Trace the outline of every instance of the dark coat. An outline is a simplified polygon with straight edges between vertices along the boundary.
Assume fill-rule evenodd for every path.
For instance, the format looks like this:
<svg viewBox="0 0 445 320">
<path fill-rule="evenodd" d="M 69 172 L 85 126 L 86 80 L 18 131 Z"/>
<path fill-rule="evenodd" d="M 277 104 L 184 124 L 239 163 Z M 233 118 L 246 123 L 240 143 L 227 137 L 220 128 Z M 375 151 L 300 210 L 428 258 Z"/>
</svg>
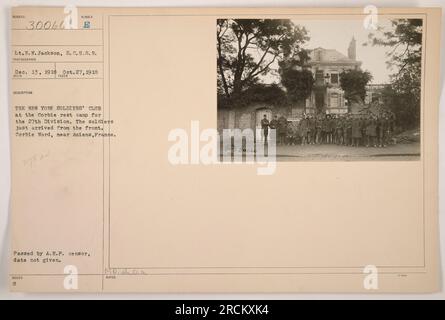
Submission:
<svg viewBox="0 0 445 320">
<path fill-rule="evenodd" d="M 278 120 L 278 133 L 281 134 L 286 134 L 288 125 L 287 120 L 284 116 L 281 116 Z"/>
<path fill-rule="evenodd" d="M 375 137 L 377 134 L 377 124 L 375 120 L 369 120 L 366 127 L 366 135 L 368 136 Z"/>
<path fill-rule="evenodd" d="M 272 129 L 277 129 L 279 124 L 278 120 L 274 119 L 270 121 L 269 126 Z"/>
<path fill-rule="evenodd" d="M 261 125 L 262 129 L 266 132 L 268 132 L 269 126 L 269 120 L 265 119 L 262 119 L 261 121 Z"/>
<path fill-rule="evenodd" d="M 301 137 L 305 136 L 307 134 L 308 130 L 308 119 L 303 118 L 303 119 L 300 120 L 299 127 L 299 133 Z"/>
<path fill-rule="evenodd" d="M 355 138 L 360 138 L 362 137 L 361 126 L 361 120 L 359 119 L 353 119 L 352 122 L 352 137 Z"/>
</svg>

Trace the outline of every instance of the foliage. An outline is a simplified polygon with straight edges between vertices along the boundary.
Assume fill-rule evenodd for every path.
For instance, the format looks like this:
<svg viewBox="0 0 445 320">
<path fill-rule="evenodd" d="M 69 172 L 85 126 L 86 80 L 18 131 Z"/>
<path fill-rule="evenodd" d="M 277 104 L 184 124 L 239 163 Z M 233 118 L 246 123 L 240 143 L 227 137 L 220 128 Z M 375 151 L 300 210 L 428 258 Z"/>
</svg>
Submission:
<svg viewBox="0 0 445 320">
<path fill-rule="evenodd" d="M 363 71 L 359 69 L 354 69 L 350 70 L 346 70 L 340 73 L 340 83 L 341 87 L 345 92 L 345 98 L 351 101 L 358 101 L 359 99 L 364 100 L 366 95 L 366 86 L 372 79 L 371 73 L 367 71 Z"/>
<path fill-rule="evenodd" d="M 248 88 L 254 87 L 260 83 L 260 77 L 268 74 L 276 61 L 295 56 L 300 50 L 300 46 L 308 39 L 306 29 L 295 25 L 289 19 L 217 19 L 217 80 L 219 100 L 229 104 L 236 105 L 236 101 L 241 99 Z"/>
<path fill-rule="evenodd" d="M 304 68 L 304 66 L 307 62 L 309 60 L 309 56 L 306 50 L 302 50 L 295 58 L 289 59 L 284 60 L 279 62 L 279 73 L 281 78 L 281 82 L 286 89 L 289 100 L 293 102 L 297 102 L 306 99 L 311 94 L 314 83 L 314 79 L 313 75 L 311 71 Z"/>
<path fill-rule="evenodd" d="M 250 104 L 257 103 L 261 103 L 269 105 L 280 106 L 287 104 L 287 98 L 286 94 L 277 84 L 267 85 L 258 83 L 252 86 L 243 91 L 239 98 L 237 99 L 236 104 L 239 107 L 246 106 Z M 232 100 L 226 100 L 224 96 L 219 96 L 219 100 L 218 103 L 219 107 L 231 107 Z"/>
<path fill-rule="evenodd" d="M 370 34 L 370 40 L 371 44 L 387 47 L 391 49 L 387 52 L 388 60 L 388 67 L 394 70 L 390 80 L 390 87 L 383 92 L 389 108 L 393 111 L 400 126 L 406 129 L 420 126 L 420 113 L 421 79 L 422 31 L 422 19 L 396 19 L 392 21 L 392 28 L 388 32 L 382 29 L 378 29 L 379 35 Z"/>
</svg>

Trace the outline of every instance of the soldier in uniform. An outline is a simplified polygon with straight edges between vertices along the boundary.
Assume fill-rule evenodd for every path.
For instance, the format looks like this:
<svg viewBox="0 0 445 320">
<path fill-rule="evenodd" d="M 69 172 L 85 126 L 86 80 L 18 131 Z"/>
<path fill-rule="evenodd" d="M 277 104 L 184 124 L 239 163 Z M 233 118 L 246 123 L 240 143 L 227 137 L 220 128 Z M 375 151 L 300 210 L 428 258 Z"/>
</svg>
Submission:
<svg viewBox="0 0 445 320">
<path fill-rule="evenodd" d="M 275 131 L 278 127 L 278 118 L 276 114 L 271 121 L 270 120 L 269 127 L 271 129 L 275 129 Z"/>
<path fill-rule="evenodd" d="M 343 124 L 343 144 L 345 145 L 349 145 L 349 137 L 350 139 L 349 130 L 351 129 L 350 116 L 351 115 L 347 114 L 344 119 Z"/>
<path fill-rule="evenodd" d="M 375 118 L 372 116 L 371 115 L 367 123 L 366 129 L 367 143 L 366 147 L 372 146 L 376 147 L 376 143 L 375 141 L 377 130 L 377 124 Z"/>
<path fill-rule="evenodd" d="M 301 145 L 303 145 L 307 144 L 308 125 L 308 120 L 306 116 L 307 115 L 304 115 L 299 124 L 299 132 L 301 140 Z"/>
<path fill-rule="evenodd" d="M 362 131 L 361 145 L 365 146 L 366 144 L 366 123 L 367 125 L 366 117 L 363 115 L 360 116 L 361 122 L 361 133 Z"/>
<path fill-rule="evenodd" d="M 352 124 L 351 129 L 352 127 L 352 145 L 357 147 L 359 146 L 360 140 L 362 137 L 361 126 L 361 122 L 360 118 L 356 117 L 352 119 Z"/>
<path fill-rule="evenodd" d="M 325 115 L 323 119 L 322 120 L 322 127 L 321 125 L 322 133 L 322 143 L 326 143 L 327 141 L 327 137 L 329 129 L 329 122 L 328 115 Z"/>
<path fill-rule="evenodd" d="M 395 128 L 396 118 L 394 113 L 392 111 L 388 116 L 388 135 L 387 139 L 389 142 L 387 143 L 394 143 L 392 140 Z"/>
<path fill-rule="evenodd" d="M 308 118 L 308 132 L 309 130 L 308 137 L 308 143 L 311 144 L 315 144 L 316 128 L 316 120 L 313 115 Z"/>
<path fill-rule="evenodd" d="M 320 144 L 322 141 L 322 120 L 320 116 L 317 116 L 315 120 L 316 133 L 315 134 L 315 140 L 316 144 Z"/>
<path fill-rule="evenodd" d="M 288 122 L 287 124 L 287 120 L 282 114 L 278 119 L 278 130 L 279 144 L 284 145 L 286 142 L 287 128 Z"/>
<path fill-rule="evenodd" d="M 261 126 L 263 133 L 263 138 L 266 143 L 267 141 L 268 134 L 269 128 L 269 120 L 267 119 L 267 115 L 264 115 L 262 120 L 261 121 Z"/>
<path fill-rule="evenodd" d="M 378 134 L 379 142 L 379 147 L 386 147 L 386 143 L 388 132 L 388 120 L 386 116 L 387 115 L 381 115 L 378 120 L 378 127 L 379 129 Z"/>
<path fill-rule="evenodd" d="M 344 118 L 340 116 L 336 118 L 336 136 L 335 141 L 336 139 L 336 144 L 339 145 L 343 144 L 343 124 Z"/>
<path fill-rule="evenodd" d="M 381 116 L 380 114 L 376 116 L 374 120 L 375 120 L 376 134 L 375 139 L 375 143 L 377 147 L 380 147 L 380 133 L 381 129 L 380 122 Z"/>
<path fill-rule="evenodd" d="M 331 117 L 328 113 L 325 118 L 325 129 L 324 127 L 325 135 L 325 143 L 328 144 L 330 143 L 331 135 Z"/>
<path fill-rule="evenodd" d="M 336 126 L 336 120 L 334 115 L 329 115 L 328 130 L 328 142 L 329 144 L 333 144 L 334 143 L 334 139 Z"/>
<path fill-rule="evenodd" d="M 289 123 L 289 125 L 287 125 L 287 138 L 286 138 L 288 145 L 293 145 L 291 144 L 297 145 L 298 141 L 299 131 L 298 123 L 294 121 L 294 122 Z"/>
</svg>

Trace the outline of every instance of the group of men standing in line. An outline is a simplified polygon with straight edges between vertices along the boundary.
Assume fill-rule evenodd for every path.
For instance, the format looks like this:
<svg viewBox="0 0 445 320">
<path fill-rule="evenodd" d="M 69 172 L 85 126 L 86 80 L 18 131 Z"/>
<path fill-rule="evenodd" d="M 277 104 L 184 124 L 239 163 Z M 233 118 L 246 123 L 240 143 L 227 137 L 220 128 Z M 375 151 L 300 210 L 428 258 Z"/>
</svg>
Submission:
<svg viewBox="0 0 445 320">
<path fill-rule="evenodd" d="M 363 115 L 354 115 L 350 114 L 338 115 L 327 114 L 313 115 L 304 115 L 297 126 L 291 125 L 283 115 L 279 119 L 276 115 L 270 122 L 265 114 L 261 122 L 261 126 L 263 131 L 263 136 L 267 139 L 269 129 L 276 129 L 277 133 L 277 144 L 295 144 L 300 143 L 301 145 L 312 144 L 332 144 L 352 146 L 380 147 L 384 147 L 391 143 L 395 122 L 395 117 L 393 113 L 385 112 L 378 115 L 371 114 Z"/>
</svg>

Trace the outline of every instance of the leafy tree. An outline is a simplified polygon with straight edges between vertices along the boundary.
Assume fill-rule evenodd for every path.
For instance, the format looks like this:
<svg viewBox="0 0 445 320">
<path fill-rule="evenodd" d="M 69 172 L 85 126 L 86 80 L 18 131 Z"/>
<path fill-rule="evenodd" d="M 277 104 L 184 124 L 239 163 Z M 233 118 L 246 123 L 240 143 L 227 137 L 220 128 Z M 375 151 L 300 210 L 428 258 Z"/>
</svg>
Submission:
<svg viewBox="0 0 445 320">
<path fill-rule="evenodd" d="M 340 73 L 340 83 L 341 87 L 345 92 L 345 98 L 351 101 L 357 101 L 361 99 L 363 101 L 366 95 L 366 86 L 372 79 L 371 73 L 367 71 L 363 71 L 359 69 L 353 69 L 349 70 L 346 70 Z"/>
<path fill-rule="evenodd" d="M 240 105 L 248 105 L 252 103 L 264 103 L 268 105 L 273 105 L 278 106 L 283 105 L 287 103 L 287 99 L 286 94 L 277 84 L 267 85 L 261 84 L 257 84 L 250 87 L 243 92 L 242 96 L 239 100 Z"/>
<path fill-rule="evenodd" d="M 421 66 L 422 44 L 422 32 L 423 28 L 421 19 L 396 19 L 392 21 L 392 25 L 391 30 L 379 29 L 377 35 L 373 34 L 370 35 L 370 44 L 375 45 L 384 46 L 390 48 L 387 53 L 388 59 L 387 63 L 389 68 L 393 69 L 394 73 L 391 75 L 390 82 L 391 87 L 384 91 L 389 108 L 396 114 L 396 120 L 400 126 L 406 129 L 420 126 L 420 107 L 421 85 Z"/>
<path fill-rule="evenodd" d="M 283 60 L 279 62 L 279 72 L 281 79 L 281 83 L 286 89 L 288 97 L 291 102 L 297 102 L 306 99 L 311 94 L 314 83 L 314 79 L 313 75 L 311 71 L 304 68 L 304 66 L 310 58 L 306 50 L 301 50 L 296 57 L 288 59 Z"/>
<path fill-rule="evenodd" d="M 289 19 L 217 19 L 217 70 L 218 77 L 217 81 L 219 98 L 228 104 L 232 104 L 239 99 L 246 89 L 259 83 L 261 75 L 265 75 L 269 73 L 273 64 L 278 60 L 293 56 L 300 51 L 300 46 L 308 39 L 306 29 L 295 25 Z"/>
<path fill-rule="evenodd" d="M 236 105 L 239 107 L 246 106 L 253 103 L 263 103 L 268 105 L 281 106 L 286 105 L 288 101 L 286 93 L 281 87 L 276 84 L 267 85 L 261 83 L 257 83 L 252 85 L 243 91 L 242 93 L 236 101 Z M 221 108 L 227 107 L 231 107 L 233 102 L 231 99 L 226 99 L 224 95 L 218 95 L 218 107 Z"/>
<path fill-rule="evenodd" d="M 419 105 L 413 109 L 408 106 L 413 106 L 410 95 L 402 94 L 395 90 L 392 85 L 388 85 L 383 89 L 382 94 L 383 102 L 386 107 L 395 114 L 396 118 L 395 119 L 396 125 L 398 128 L 405 129 L 417 128 L 419 126 L 420 114 Z"/>
</svg>

